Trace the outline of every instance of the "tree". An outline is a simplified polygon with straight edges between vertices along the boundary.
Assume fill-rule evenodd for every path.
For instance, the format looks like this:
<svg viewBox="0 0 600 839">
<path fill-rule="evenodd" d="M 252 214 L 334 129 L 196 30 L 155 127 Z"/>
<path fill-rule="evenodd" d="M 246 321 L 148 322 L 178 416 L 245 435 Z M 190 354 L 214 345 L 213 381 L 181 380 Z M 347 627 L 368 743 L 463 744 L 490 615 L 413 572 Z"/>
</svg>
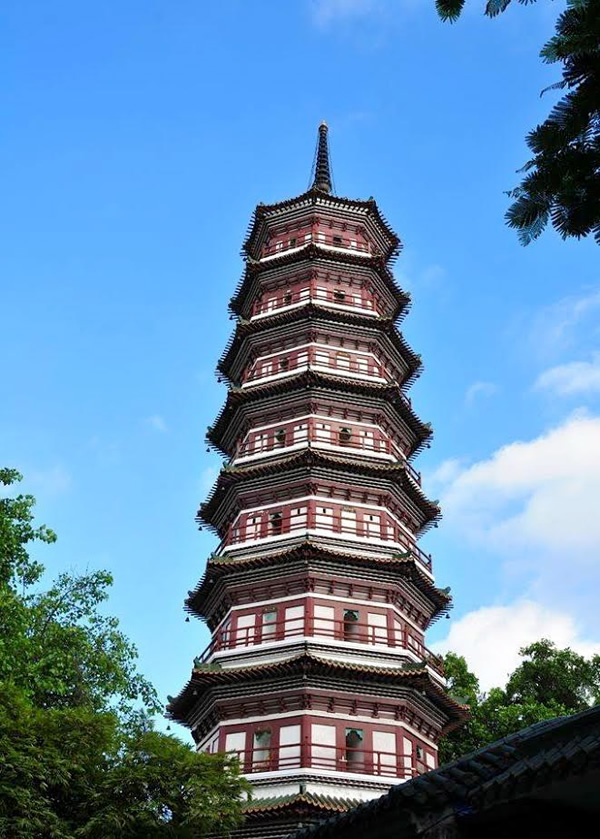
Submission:
<svg viewBox="0 0 600 839">
<path fill-rule="evenodd" d="M 179 740 L 151 730 L 146 719 L 129 720 L 126 726 L 114 712 L 97 712 L 85 707 L 50 709 L 36 708 L 17 687 L 2 685 L 0 696 L 0 835 L 18 839 L 46 838 L 51 839 L 102 839 L 175 837 L 179 839 L 229 832 L 240 820 L 240 795 L 246 788 L 236 760 L 226 755 L 197 754 Z"/>
<path fill-rule="evenodd" d="M 600 245 L 600 3 L 596 0 L 567 0 L 567 8 L 558 18 L 554 35 L 543 47 L 540 54 L 544 63 L 562 63 L 562 78 L 549 88 L 567 91 L 551 111 L 547 119 L 528 134 L 526 141 L 534 156 L 519 170 L 525 174 L 520 185 L 506 194 L 514 200 L 506 214 L 507 225 L 517 230 L 521 244 L 527 244 L 539 237 L 550 221 L 562 238 L 593 236 Z M 455 22 L 461 14 L 465 0 L 435 0 L 438 13 L 443 20 Z M 485 15 L 493 17 L 506 10 L 511 0 L 488 0 L 485 6 Z M 525 5 L 536 0 L 518 0 Z"/>
<path fill-rule="evenodd" d="M 440 748 L 440 763 L 446 763 L 539 721 L 579 712 L 600 701 L 600 656 L 596 655 L 588 659 L 569 649 L 557 649 L 553 642 L 543 639 L 520 650 L 523 660 L 510 676 L 505 688 L 493 688 L 486 694 L 481 693 L 477 677 L 469 671 L 465 658 L 449 653 L 444 657 L 449 692 L 469 705 L 471 714 L 465 725 L 451 733 L 442 740 Z"/>
<path fill-rule="evenodd" d="M 38 590 L 44 567 L 30 557 L 29 548 L 36 541 L 53 542 L 57 538 L 48 528 L 33 526 L 33 497 L 0 498 L 0 835 L 18 839 L 116 839 L 120 837 L 174 837 L 181 839 L 231 831 L 241 820 L 241 800 L 250 790 L 234 757 L 199 754 L 176 738 L 154 731 L 150 714 L 161 708 L 154 688 L 136 669 L 137 650 L 119 630 L 117 619 L 101 614 L 99 608 L 107 598 L 112 578 L 102 571 L 81 575 L 63 574 L 46 590 Z M 7 487 L 21 479 L 18 471 L 0 469 L 0 481 Z"/>
</svg>

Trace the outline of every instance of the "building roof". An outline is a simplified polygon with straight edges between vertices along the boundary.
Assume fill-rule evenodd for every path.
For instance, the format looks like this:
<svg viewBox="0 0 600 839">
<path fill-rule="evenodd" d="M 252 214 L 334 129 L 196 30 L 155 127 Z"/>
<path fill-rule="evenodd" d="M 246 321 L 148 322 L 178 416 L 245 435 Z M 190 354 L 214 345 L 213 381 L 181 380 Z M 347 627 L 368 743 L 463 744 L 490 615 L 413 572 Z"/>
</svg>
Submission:
<svg viewBox="0 0 600 839">
<path fill-rule="evenodd" d="M 406 314 L 411 303 L 411 294 L 402 289 L 381 256 L 375 255 L 367 255 L 350 250 L 337 252 L 333 254 L 313 242 L 301 248 L 301 259 L 297 250 L 285 250 L 273 257 L 265 265 L 259 260 L 247 258 L 244 272 L 237 285 L 230 302 L 230 311 L 241 316 L 246 297 L 257 274 L 271 274 L 296 264 L 300 267 L 306 261 L 319 263 L 317 267 L 323 264 L 324 269 L 330 269 L 332 263 L 352 269 L 358 269 L 359 274 L 365 271 L 371 271 L 381 280 L 396 303 L 392 316 L 395 321 Z"/>
<path fill-rule="evenodd" d="M 374 229 L 378 230 L 381 242 L 385 242 L 384 257 L 388 262 L 394 259 L 400 251 L 402 247 L 399 237 L 393 230 L 385 217 L 379 209 L 374 199 L 362 200 L 332 195 L 311 187 L 308 191 L 300 195 L 270 205 L 258 204 L 250 221 L 246 238 L 243 245 L 243 254 L 252 254 L 252 250 L 260 233 L 263 221 L 269 218 L 275 218 L 289 210 L 300 210 L 314 206 L 321 206 L 326 210 L 358 213 L 365 219 L 366 223 L 374 222 Z"/>
<path fill-rule="evenodd" d="M 421 571 L 421 563 L 410 553 L 391 555 L 387 557 L 374 557 L 364 554 L 359 556 L 339 550 L 333 550 L 313 544 L 308 537 L 302 544 L 267 553 L 262 552 L 255 556 L 234 558 L 226 554 L 211 557 L 208 562 L 205 573 L 194 590 L 189 592 L 185 602 L 185 610 L 203 617 L 203 605 L 218 580 L 233 571 L 237 573 L 270 566 L 280 569 L 283 561 L 288 564 L 296 558 L 318 559 L 347 562 L 351 561 L 352 565 L 367 568 L 379 567 L 388 568 L 411 580 L 416 586 L 434 605 L 435 609 L 432 618 L 448 612 L 451 607 L 452 599 L 448 590 L 437 588 L 428 576 Z"/>
<path fill-rule="evenodd" d="M 300 674 L 304 677 L 311 675 L 344 678 L 352 682 L 358 680 L 362 686 L 369 681 L 391 683 L 408 682 L 429 699 L 432 704 L 439 709 L 448 721 L 444 729 L 444 734 L 461 724 L 468 714 L 466 706 L 449 696 L 445 690 L 430 674 L 425 663 L 414 665 L 405 664 L 397 668 L 380 667 L 344 662 L 337 662 L 308 653 L 308 651 L 274 663 L 223 668 L 217 663 L 204 664 L 192 670 L 191 678 L 178 696 L 170 699 L 167 708 L 167 716 L 186 724 L 188 715 L 198 701 L 202 690 L 215 685 L 228 685 L 237 683 L 270 682 L 278 676 L 292 676 Z"/>
<path fill-rule="evenodd" d="M 307 792 L 298 793 L 265 798 L 256 798 L 246 803 L 243 808 L 246 817 L 260 818 L 262 816 L 269 816 L 275 813 L 294 812 L 308 808 L 317 812 L 330 813 L 343 813 L 360 803 L 357 799 L 346 799 Z"/>
<path fill-rule="evenodd" d="M 347 813 L 293 834 L 294 839 L 351 839 L 365 836 L 374 837 L 393 836 L 397 839 L 408 839 L 422 834 L 427 827 L 439 826 L 445 819 L 474 817 L 501 805 L 534 797 L 556 805 L 560 803 L 598 814 L 600 809 L 600 705 L 576 715 L 540 722 L 493 743 L 452 763 L 396 786 L 380 798 L 360 805 Z"/>
<path fill-rule="evenodd" d="M 213 424 L 208 430 L 207 439 L 220 449 L 220 442 L 239 405 L 263 401 L 266 397 L 318 387 L 337 393 L 341 393 L 350 398 L 357 394 L 364 394 L 384 401 L 393 406 L 417 440 L 416 451 L 432 437 L 431 424 L 422 422 L 414 412 L 410 401 L 396 385 L 346 379 L 342 376 L 330 375 L 311 369 L 267 383 L 248 388 L 232 388 L 228 391 L 227 400 Z"/>
<path fill-rule="evenodd" d="M 313 329 L 318 326 L 325 327 L 329 324 L 357 327 L 363 327 L 371 331 L 376 330 L 390 341 L 392 346 L 399 354 L 407 368 L 405 379 L 401 383 L 402 387 L 408 387 L 423 370 L 422 357 L 413 350 L 395 326 L 392 318 L 375 317 L 357 312 L 338 311 L 333 308 L 308 299 L 303 305 L 282 311 L 275 311 L 260 320 L 246 320 L 239 322 L 217 364 L 218 370 L 227 377 L 245 339 L 256 334 L 266 341 L 270 338 L 266 331 L 295 324 Z"/>
<path fill-rule="evenodd" d="M 307 448 L 286 455 L 284 450 L 281 456 L 270 458 L 254 463 L 226 466 L 222 470 L 213 489 L 198 511 L 197 518 L 216 529 L 220 528 L 215 518 L 222 507 L 226 489 L 241 484 L 249 480 L 278 475 L 297 468 L 311 469 L 320 467 L 337 471 L 343 474 L 349 470 L 353 476 L 371 477 L 379 480 L 384 479 L 401 488 L 420 515 L 419 528 L 421 533 L 430 525 L 441 518 L 441 511 L 438 503 L 427 498 L 420 487 L 412 478 L 404 462 L 393 463 L 387 462 L 375 463 L 350 456 L 342 456 L 312 447 Z"/>
</svg>

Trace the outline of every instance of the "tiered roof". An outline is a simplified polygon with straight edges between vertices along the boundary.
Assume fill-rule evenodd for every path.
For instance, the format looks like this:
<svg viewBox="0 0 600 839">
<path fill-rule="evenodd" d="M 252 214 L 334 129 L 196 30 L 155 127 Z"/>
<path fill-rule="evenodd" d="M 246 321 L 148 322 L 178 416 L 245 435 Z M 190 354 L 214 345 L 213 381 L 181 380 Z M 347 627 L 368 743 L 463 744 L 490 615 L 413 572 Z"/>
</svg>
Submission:
<svg viewBox="0 0 600 839">
<path fill-rule="evenodd" d="M 384 479 L 401 488 L 420 514 L 419 529 L 422 533 L 427 526 L 438 521 L 441 517 L 441 511 L 438 503 L 430 500 L 425 496 L 421 488 L 412 478 L 405 462 L 373 462 L 356 458 L 351 456 L 347 457 L 314 448 L 307 448 L 288 454 L 283 453 L 275 460 L 270 459 L 253 463 L 238 465 L 229 465 L 223 468 L 209 497 L 198 511 L 198 518 L 218 530 L 220 526 L 215 519 L 223 506 L 227 489 L 253 479 L 285 474 L 287 483 L 291 481 L 292 470 L 310 470 L 319 469 L 335 471 L 338 477 L 348 475 L 379 480 Z"/>
<path fill-rule="evenodd" d="M 227 377 L 245 339 L 255 335 L 263 335 L 267 330 L 274 330 L 278 327 L 285 327 L 297 322 L 299 325 L 310 320 L 311 326 L 332 324 L 356 327 L 383 334 L 391 343 L 406 365 L 408 372 L 403 381 L 398 383 L 404 388 L 408 388 L 423 369 L 421 356 L 412 349 L 397 329 L 392 318 L 375 317 L 357 312 L 339 311 L 308 299 L 303 305 L 279 312 L 275 311 L 260 320 L 240 321 L 226 347 L 218 363 L 218 370 Z"/>
<path fill-rule="evenodd" d="M 190 712 L 197 703 L 199 693 L 211 687 L 235 684 L 251 685 L 271 682 L 278 677 L 302 676 L 303 680 L 310 676 L 327 678 L 330 683 L 335 679 L 352 683 L 364 691 L 367 684 L 396 685 L 404 684 L 416 689 L 417 694 L 427 699 L 433 708 L 437 709 L 447 721 L 441 732 L 448 733 L 463 722 L 467 710 L 465 706 L 450 696 L 431 675 L 425 663 L 413 665 L 406 663 L 400 668 L 378 667 L 334 661 L 314 655 L 309 652 L 304 652 L 291 658 L 267 664 L 223 668 L 217 663 L 209 663 L 193 669 L 190 680 L 177 697 L 172 698 L 167 706 L 167 717 L 185 723 Z"/>
<path fill-rule="evenodd" d="M 410 553 L 397 554 L 386 557 L 363 555 L 359 556 L 338 550 L 333 550 L 313 544 L 308 537 L 302 544 L 284 549 L 249 557 L 233 558 L 226 554 L 219 556 L 213 556 L 209 559 L 205 573 L 194 590 L 189 593 L 184 605 L 187 611 L 200 617 L 205 617 L 205 604 L 218 582 L 232 573 L 239 574 L 262 568 L 289 569 L 296 560 L 301 559 L 308 563 L 320 561 L 324 564 L 329 563 L 334 570 L 340 564 L 345 565 L 347 572 L 349 568 L 360 569 L 359 573 L 376 572 L 375 579 L 379 581 L 381 572 L 393 575 L 398 574 L 401 578 L 410 580 L 432 605 L 432 617 L 430 622 L 442 615 L 448 614 L 452 601 L 449 589 L 441 589 L 435 586 L 428 575 L 423 573 L 421 563 Z M 350 567 L 348 560 L 353 561 Z"/>
<path fill-rule="evenodd" d="M 397 385 L 344 378 L 343 376 L 331 375 L 312 369 L 263 384 L 258 384 L 250 388 L 229 388 L 226 402 L 214 423 L 208 430 L 207 439 L 217 447 L 221 449 L 221 442 L 239 406 L 262 401 L 271 396 L 312 388 L 320 388 L 345 395 L 349 399 L 366 396 L 392 405 L 415 436 L 416 442 L 410 454 L 416 454 L 432 436 L 431 424 L 422 422 L 413 410 L 410 401 Z"/>
</svg>

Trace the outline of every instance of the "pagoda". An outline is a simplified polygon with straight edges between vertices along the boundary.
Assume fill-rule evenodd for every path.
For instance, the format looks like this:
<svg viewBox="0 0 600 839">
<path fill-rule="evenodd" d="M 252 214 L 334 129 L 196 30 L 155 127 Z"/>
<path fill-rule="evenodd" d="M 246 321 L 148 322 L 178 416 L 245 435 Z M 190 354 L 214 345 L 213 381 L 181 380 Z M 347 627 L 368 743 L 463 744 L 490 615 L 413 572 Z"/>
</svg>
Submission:
<svg viewBox="0 0 600 839">
<path fill-rule="evenodd" d="M 311 187 L 303 195 L 275 204 L 257 206 L 244 244 L 245 270 L 229 306 L 238 324 L 218 364 L 219 377 L 229 385 L 226 403 L 208 433 L 208 443 L 227 458 L 217 481 L 197 516 L 221 540 L 202 578 L 185 602 L 187 612 L 205 621 L 213 635 L 210 645 L 195 661 L 189 682 L 167 707 L 169 717 L 189 727 L 199 751 L 235 753 L 254 790 L 240 837 L 282 837 L 298 826 L 381 795 L 391 786 L 437 767 L 438 739 L 465 719 L 465 709 L 446 693 L 442 663 L 424 644 L 425 630 L 451 607 L 450 594 L 434 584 L 432 560 L 418 545 L 419 538 L 440 519 L 440 507 L 425 496 L 412 460 L 431 439 L 432 429 L 417 416 L 406 392 L 421 370 L 421 362 L 397 328 L 410 306 L 410 296 L 397 286 L 390 269 L 402 245 L 373 200 L 342 199 L 333 193 L 326 124 L 320 127 Z"/>
</svg>

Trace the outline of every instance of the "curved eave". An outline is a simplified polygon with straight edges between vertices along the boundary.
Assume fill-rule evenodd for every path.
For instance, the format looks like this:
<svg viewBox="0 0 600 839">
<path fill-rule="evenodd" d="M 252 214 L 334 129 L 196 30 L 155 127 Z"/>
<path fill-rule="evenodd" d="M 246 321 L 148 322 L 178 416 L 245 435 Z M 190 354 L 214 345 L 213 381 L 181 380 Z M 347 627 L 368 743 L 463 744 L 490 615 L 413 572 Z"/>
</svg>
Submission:
<svg viewBox="0 0 600 839">
<path fill-rule="evenodd" d="M 270 205 L 258 204 L 252 216 L 242 248 L 243 252 L 250 254 L 262 222 L 271 214 L 275 215 L 283 211 L 303 204 L 308 207 L 318 205 L 341 208 L 357 209 L 372 217 L 380 227 L 389 243 L 386 258 L 391 259 L 401 251 L 402 245 L 400 239 L 380 210 L 375 200 L 371 198 L 367 200 L 353 199 L 324 193 L 319 190 L 312 188 L 300 195 Z"/>
<path fill-rule="evenodd" d="M 272 329 L 294 323 L 301 323 L 312 317 L 319 318 L 323 321 L 342 325 L 362 327 L 372 330 L 378 328 L 391 340 L 407 367 L 407 372 L 401 384 L 406 388 L 423 369 L 421 357 L 413 351 L 402 335 L 396 328 L 392 318 L 371 317 L 344 311 L 338 311 L 311 301 L 281 313 L 274 313 L 257 321 L 240 321 L 237 326 L 217 364 L 218 371 L 229 380 L 229 373 L 245 339 L 254 335 L 264 335 L 267 329 Z"/>
<path fill-rule="evenodd" d="M 422 514 L 423 520 L 420 531 L 428 524 L 438 521 L 442 516 L 439 506 L 427 498 L 421 489 L 408 475 L 405 464 L 401 463 L 375 463 L 348 457 L 341 457 L 312 448 L 307 448 L 302 451 L 261 462 L 237 467 L 226 467 L 222 470 L 208 499 L 199 509 L 198 518 L 208 525 L 218 529 L 213 517 L 223 500 L 223 493 L 230 487 L 250 479 L 267 477 L 271 475 L 277 475 L 295 468 L 304 468 L 322 467 L 349 473 L 353 476 L 383 477 L 398 484 Z"/>
<path fill-rule="evenodd" d="M 233 414 L 242 403 L 251 404 L 267 397 L 297 390 L 301 388 L 320 387 L 336 392 L 352 395 L 358 393 L 365 393 L 371 396 L 382 398 L 393 405 L 416 437 L 417 443 L 413 450 L 413 454 L 421 448 L 432 436 L 432 430 L 430 425 L 422 422 L 415 414 L 407 399 L 397 386 L 346 379 L 340 376 L 330 376 L 313 370 L 309 370 L 269 383 L 249 388 L 237 388 L 229 391 L 226 402 L 214 423 L 207 431 L 207 440 L 220 450 L 224 451 L 221 441 Z"/>
<path fill-rule="evenodd" d="M 311 675 L 344 678 L 357 681 L 360 688 L 364 689 L 365 683 L 369 679 L 386 684 L 404 682 L 421 691 L 448 720 L 442 733 L 447 733 L 460 724 L 468 714 L 467 708 L 448 695 L 444 689 L 433 679 L 425 666 L 405 667 L 401 669 L 381 668 L 322 659 L 307 652 L 289 659 L 265 665 L 244 666 L 223 669 L 213 665 L 193 669 L 190 679 L 177 697 L 171 699 L 166 709 L 169 718 L 186 725 L 189 713 L 199 700 L 203 691 L 219 685 L 244 684 L 268 682 L 279 676 Z"/>
<path fill-rule="evenodd" d="M 409 553 L 386 557 L 360 557 L 340 550 L 334 551 L 321 546 L 317 547 L 307 542 L 302 545 L 263 555 L 240 559 L 231 559 L 226 555 L 210 557 L 205 572 L 195 589 L 189 592 L 184 604 L 185 611 L 202 619 L 206 618 L 204 606 L 216 583 L 231 572 L 252 571 L 259 568 L 272 567 L 280 568 L 282 564 L 297 558 L 339 560 L 367 568 L 372 566 L 392 569 L 400 572 L 402 576 L 411 580 L 435 607 L 429 625 L 440 615 L 448 614 L 452 605 L 452 598 L 448 592 L 435 586 L 429 577 L 422 572 L 419 561 Z"/>
<path fill-rule="evenodd" d="M 274 816 L 282 815 L 289 816 L 299 816 L 314 815 L 323 818 L 324 815 L 343 813 L 358 805 L 361 801 L 350 798 L 346 799 L 305 792 L 268 798 L 260 798 L 254 799 L 243 805 L 243 810 L 246 821 L 257 821 L 263 818 L 270 819 Z"/>
</svg>

